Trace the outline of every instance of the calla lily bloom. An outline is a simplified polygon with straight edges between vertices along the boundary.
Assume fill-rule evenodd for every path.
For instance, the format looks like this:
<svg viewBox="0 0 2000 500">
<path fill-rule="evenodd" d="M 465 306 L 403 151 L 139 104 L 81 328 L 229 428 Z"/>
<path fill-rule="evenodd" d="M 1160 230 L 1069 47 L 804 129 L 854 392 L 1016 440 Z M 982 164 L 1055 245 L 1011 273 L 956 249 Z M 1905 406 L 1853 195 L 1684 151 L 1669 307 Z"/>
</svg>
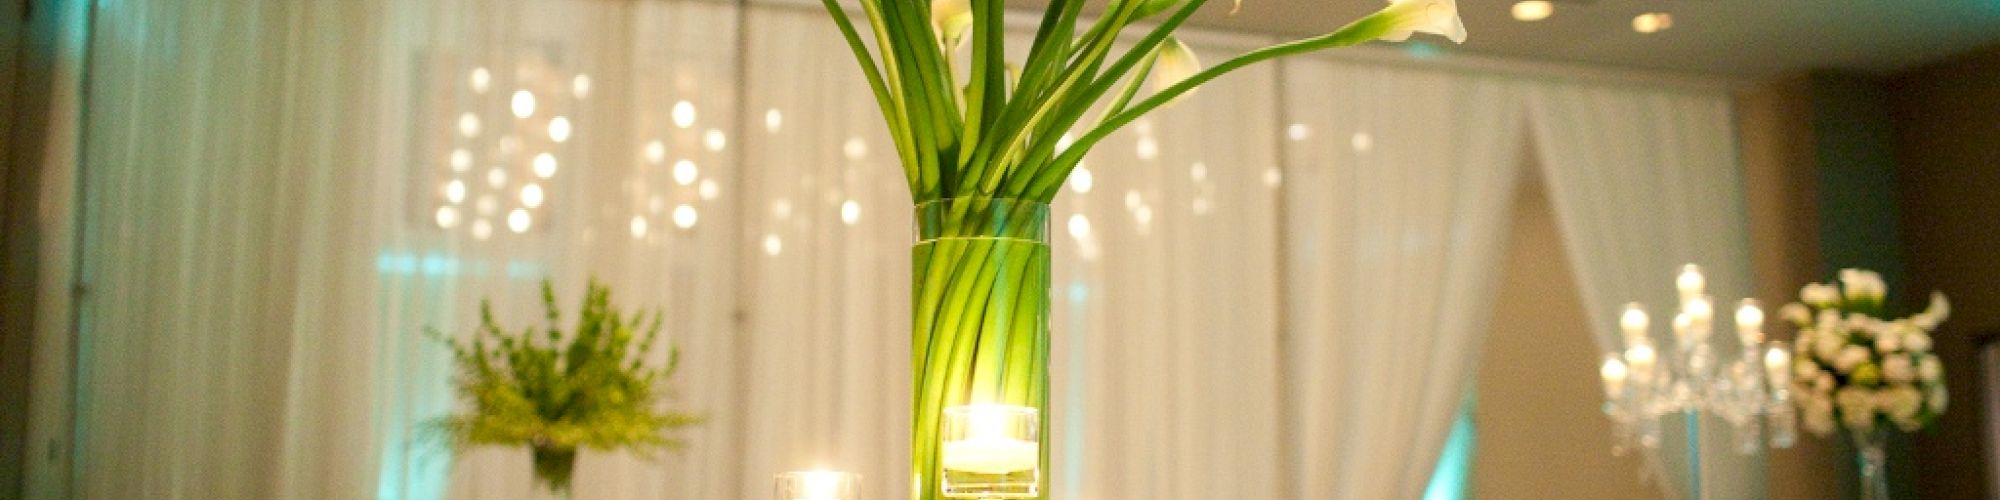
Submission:
<svg viewBox="0 0 2000 500">
<path fill-rule="evenodd" d="M 1202 70 L 1202 66 L 1195 52 L 1184 43 L 1176 38 L 1170 38 L 1160 47 L 1154 69 L 1155 75 L 1152 85 L 1155 92 L 1162 91 L 1190 78 Z M 1174 103 L 1193 94 L 1192 90 L 1175 98 Z"/>
<path fill-rule="evenodd" d="M 1390 25 L 1387 31 L 1377 38 L 1389 41 L 1405 41 L 1415 32 L 1429 33 L 1444 36 L 1456 43 L 1463 43 L 1467 34 L 1456 8 L 1455 0 L 1391 0 L 1391 5 L 1376 15 L 1387 17 Z"/>
<path fill-rule="evenodd" d="M 962 39 L 965 32 L 971 25 L 974 19 L 969 0 L 932 0 L 931 5 L 931 19 L 934 31 L 937 35 L 944 52 L 948 54 L 954 52 Z"/>
</svg>

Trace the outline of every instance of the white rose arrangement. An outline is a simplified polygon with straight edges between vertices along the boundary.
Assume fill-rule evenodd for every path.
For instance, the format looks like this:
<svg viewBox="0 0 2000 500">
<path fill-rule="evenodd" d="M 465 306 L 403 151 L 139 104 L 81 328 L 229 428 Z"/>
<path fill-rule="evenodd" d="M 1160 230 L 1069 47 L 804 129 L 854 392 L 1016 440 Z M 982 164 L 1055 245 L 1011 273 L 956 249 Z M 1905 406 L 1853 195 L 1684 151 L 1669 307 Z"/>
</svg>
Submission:
<svg viewBox="0 0 2000 500">
<path fill-rule="evenodd" d="M 1932 333 L 1949 316 L 1950 306 L 1944 294 L 1935 291 L 1926 310 L 1901 319 L 1887 319 L 1885 308 L 1886 287 L 1879 273 L 1857 269 L 1841 270 L 1838 284 L 1810 283 L 1800 289 L 1800 302 L 1785 305 L 1779 315 L 1799 328 L 1794 350 L 1792 391 L 1807 430 L 1825 438 L 1841 428 L 1857 433 L 1869 433 L 1886 424 L 1904 432 L 1923 430 L 1946 410 L 1949 401 L 1940 360 L 1932 351 Z"/>
</svg>

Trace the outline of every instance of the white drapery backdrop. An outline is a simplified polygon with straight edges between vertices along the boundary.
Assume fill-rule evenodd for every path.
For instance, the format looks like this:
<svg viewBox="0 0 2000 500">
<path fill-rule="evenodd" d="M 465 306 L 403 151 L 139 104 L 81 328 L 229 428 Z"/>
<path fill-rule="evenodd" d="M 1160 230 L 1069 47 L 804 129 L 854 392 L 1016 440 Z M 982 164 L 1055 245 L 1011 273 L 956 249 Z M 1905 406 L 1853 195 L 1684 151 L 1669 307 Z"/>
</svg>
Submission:
<svg viewBox="0 0 2000 500">
<path fill-rule="evenodd" d="M 1607 352 L 1623 348 L 1617 317 L 1626 302 L 1644 303 L 1655 318 L 1669 318 L 1679 305 L 1673 279 L 1683 263 L 1703 265 L 1711 294 L 1726 303 L 1750 295 L 1751 281 L 1744 196 L 1730 101 L 1716 96 L 1548 83 L 1526 90 L 1530 126 L 1553 206 L 1597 342 Z M 1731 453 L 1728 424 L 1712 417 L 1703 419 L 1698 438 L 1701 459 L 1690 464 L 1684 426 L 1669 421 L 1664 447 L 1648 459 L 1655 471 L 1666 473 L 1670 492 L 1688 490 L 1689 467 L 1701 467 L 1701 499 L 1761 495 L 1763 482 L 1762 458 Z M 1723 338 L 1716 349 L 1725 364 L 1739 357 L 1733 338 Z"/>
<path fill-rule="evenodd" d="M 590 275 L 614 285 L 623 306 L 665 308 L 669 338 L 687 353 L 671 404 L 710 416 L 685 450 L 652 463 L 611 453 L 583 456 L 578 498 L 763 498 L 774 472 L 825 466 L 863 472 L 871 497 L 906 496 L 908 202 L 870 97 L 821 12 L 809 8 L 677 2 L 434 0 L 298 5 L 242 0 L 107 3 L 97 15 L 85 166 L 86 231 L 75 480 L 80 498 L 524 498 L 526 455 L 518 450 L 477 450 L 453 458 L 420 425 L 452 407 L 447 356 L 418 334 L 425 325 L 464 334 L 483 296 L 514 324 L 538 318 L 534 282 L 552 276 L 567 307 Z M 1540 151 L 1592 312 L 1641 297 L 1685 258 L 1711 264 L 1720 292 L 1742 265 L 1739 211 L 1709 195 L 1738 199 L 1726 96 L 1594 87 L 1426 68 L 1312 58 L 1235 74 L 1102 144 L 1056 206 L 1056 499 L 1409 498 L 1420 495 L 1479 350 L 1524 137 Z M 1619 201 L 1650 184 L 1691 179 L 1666 215 Z M 1255 38 L 1192 35 L 1210 63 L 1247 48 Z M 535 94 L 534 112 L 513 117 L 514 90 Z M 1645 238 L 1670 238 L 1687 252 L 1661 254 Z M 562 142 L 549 129 L 559 115 L 571 125 Z"/>
</svg>

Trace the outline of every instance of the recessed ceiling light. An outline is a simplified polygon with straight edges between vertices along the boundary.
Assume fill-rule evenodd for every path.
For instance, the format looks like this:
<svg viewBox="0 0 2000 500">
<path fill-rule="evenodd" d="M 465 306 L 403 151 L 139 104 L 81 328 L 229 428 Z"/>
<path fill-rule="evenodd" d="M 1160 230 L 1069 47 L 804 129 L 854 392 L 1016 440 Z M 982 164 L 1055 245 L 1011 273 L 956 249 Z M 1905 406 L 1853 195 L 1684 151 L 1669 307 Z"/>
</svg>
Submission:
<svg viewBox="0 0 2000 500">
<path fill-rule="evenodd" d="M 1635 31 L 1641 33 L 1653 33 L 1666 30 L 1672 27 L 1673 20 L 1670 14 L 1664 13 L 1645 13 L 1635 17 L 1632 22 L 1632 26 Z"/>
<path fill-rule="evenodd" d="M 1512 14 L 1515 19 L 1529 22 L 1542 20 L 1551 16 L 1553 12 L 1553 4 L 1547 0 L 1524 0 L 1514 4 L 1512 8 Z"/>
</svg>

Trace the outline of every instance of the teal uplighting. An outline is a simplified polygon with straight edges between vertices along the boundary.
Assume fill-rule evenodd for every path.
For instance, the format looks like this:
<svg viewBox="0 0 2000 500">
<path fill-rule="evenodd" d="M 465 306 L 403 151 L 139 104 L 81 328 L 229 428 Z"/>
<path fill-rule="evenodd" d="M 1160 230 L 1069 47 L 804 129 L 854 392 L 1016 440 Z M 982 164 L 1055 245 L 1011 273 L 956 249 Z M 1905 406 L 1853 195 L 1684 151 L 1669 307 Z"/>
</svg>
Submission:
<svg viewBox="0 0 2000 500">
<path fill-rule="evenodd" d="M 1413 40 L 1400 45 L 1413 57 L 1419 59 L 1433 59 L 1442 56 L 1444 52 L 1443 48 L 1436 44 L 1424 41 Z"/>
<path fill-rule="evenodd" d="M 1469 397 L 1467 403 L 1462 406 L 1453 424 L 1423 497 L 1424 500 L 1463 500 L 1469 498 L 1468 488 L 1476 441 L 1471 412 L 1472 405 Z"/>
</svg>

